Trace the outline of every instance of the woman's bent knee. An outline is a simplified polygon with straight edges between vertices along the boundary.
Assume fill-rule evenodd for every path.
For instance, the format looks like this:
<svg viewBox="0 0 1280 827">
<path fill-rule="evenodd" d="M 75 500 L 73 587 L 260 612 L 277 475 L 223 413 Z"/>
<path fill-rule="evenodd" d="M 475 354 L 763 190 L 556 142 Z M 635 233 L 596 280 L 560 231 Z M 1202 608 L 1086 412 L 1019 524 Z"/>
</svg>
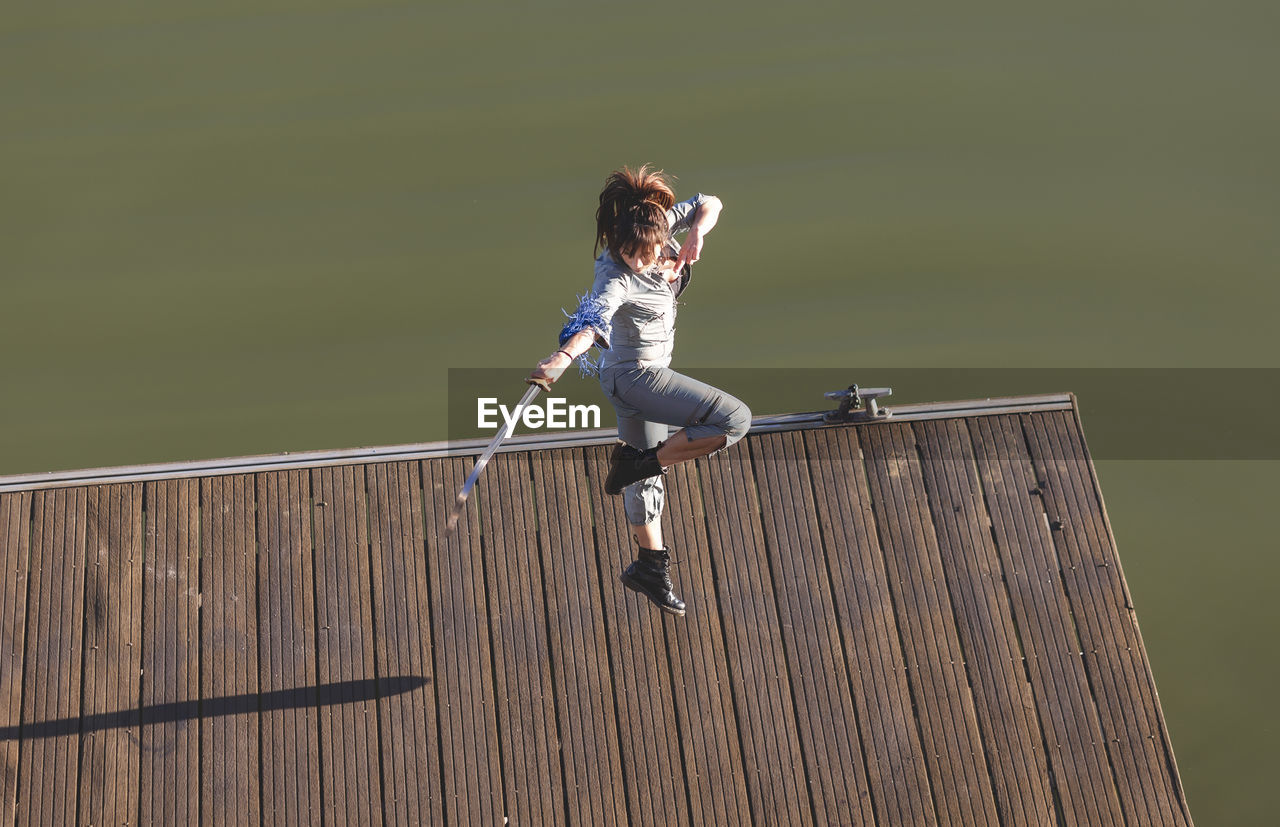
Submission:
<svg viewBox="0 0 1280 827">
<path fill-rule="evenodd" d="M 726 447 L 732 445 L 745 436 L 751 426 L 752 414 L 749 408 L 743 403 L 739 402 L 730 412 L 726 418 L 725 425 Z"/>
<path fill-rule="evenodd" d="M 750 409 L 742 402 L 732 397 L 725 396 L 719 399 L 712 415 L 709 419 L 684 427 L 687 438 L 691 440 L 714 436 L 723 436 L 725 440 L 724 444 L 716 448 L 713 453 L 718 453 L 741 439 L 750 428 L 752 415 Z"/>
</svg>

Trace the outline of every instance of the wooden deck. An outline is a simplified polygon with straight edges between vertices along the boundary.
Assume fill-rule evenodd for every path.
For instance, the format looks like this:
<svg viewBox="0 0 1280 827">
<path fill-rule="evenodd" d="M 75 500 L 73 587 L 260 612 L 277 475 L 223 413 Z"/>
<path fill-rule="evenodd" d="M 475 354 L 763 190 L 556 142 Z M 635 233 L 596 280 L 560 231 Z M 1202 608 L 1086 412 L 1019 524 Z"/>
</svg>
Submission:
<svg viewBox="0 0 1280 827">
<path fill-rule="evenodd" d="M 1071 396 L 901 408 L 889 423 L 821 427 L 812 415 L 766 419 L 730 452 L 672 469 L 664 524 L 687 617 L 663 616 L 616 580 L 632 553 L 619 499 L 601 496 L 609 434 L 527 439 L 495 457 L 478 486 L 458 536 L 442 537 L 449 504 L 473 460 L 430 446 L 0 479 L 0 825 L 179 823 L 720 824 L 1187 824 L 1191 821 L 1102 501 Z"/>
</svg>

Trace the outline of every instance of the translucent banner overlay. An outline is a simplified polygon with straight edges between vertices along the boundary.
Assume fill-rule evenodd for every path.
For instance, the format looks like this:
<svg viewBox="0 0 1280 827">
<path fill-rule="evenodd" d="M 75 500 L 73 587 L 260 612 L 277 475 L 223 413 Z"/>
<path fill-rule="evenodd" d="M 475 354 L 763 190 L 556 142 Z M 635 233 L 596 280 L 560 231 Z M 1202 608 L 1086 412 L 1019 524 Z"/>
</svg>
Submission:
<svg viewBox="0 0 1280 827">
<path fill-rule="evenodd" d="M 1280 369 L 1252 368 L 784 368 L 707 368 L 672 366 L 676 370 L 714 386 L 744 401 L 756 416 L 835 410 L 838 402 L 824 398 L 824 392 L 844 389 L 856 382 L 861 388 L 890 387 L 894 393 L 878 402 L 888 410 L 916 404 L 1067 393 L 1074 394 L 1091 455 L 1096 459 L 1212 459 L 1217 460 L 1280 459 L 1280 441 L 1275 430 L 1276 411 L 1280 409 Z M 527 368 L 450 368 L 448 374 L 448 441 L 492 438 L 504 421 L 500 406 L 506 406 L 509 417 L 526 391 Z M 531 404 L 542 410 L 527 413 L 516 423 L 514 434 L 552 434 L 567 436 L 593 427 L 592 408 L 599 412 L 599 427 L 616 429 L 616 413 L 596 378 L 582 378 L 573 367 L 545 394 L 538 394 Z M 482 403 L 491 427 L 480 427 Z"/>
</svg>

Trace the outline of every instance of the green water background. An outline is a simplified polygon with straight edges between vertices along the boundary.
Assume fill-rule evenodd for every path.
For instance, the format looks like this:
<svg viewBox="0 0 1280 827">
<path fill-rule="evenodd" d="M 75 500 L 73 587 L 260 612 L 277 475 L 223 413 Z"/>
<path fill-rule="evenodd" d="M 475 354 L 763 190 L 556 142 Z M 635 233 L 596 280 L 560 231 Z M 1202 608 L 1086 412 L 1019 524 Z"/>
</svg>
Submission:
<svg viewBox="0 0 1280 827">
<path fill-rule="evenodd" d="M 151 2 L 24 4 L 0 17 L 0 474 L 439 439 L 444 435 L 446 367 L 527 365 L 552 349 L 561 311 L 588 283 L 593 202 L 604 174 L 618 164 L 653 161 L 677 174 L 679 193 L 715 192 L 727 205 L 681 316 L 681 359 L 722 367 L 1276 367 L 1280 114 L 1280 7 L 1266 2 L 1020 3 L 477 3 L 225 2 L 197 5 Z M 1275 461 L 1098 461 L 1099 472 L 1193 814 L 1202 825 L 1271 823 L 1277 809 L 1275 600 Z M 1197 411 L 1210 429 L 1229 421 L 1229 400 L 1251 389 L 1224 387 L 1222 420 Z M 1183 388 L 1151 405 L 1189 404 Z"/>
</svg>

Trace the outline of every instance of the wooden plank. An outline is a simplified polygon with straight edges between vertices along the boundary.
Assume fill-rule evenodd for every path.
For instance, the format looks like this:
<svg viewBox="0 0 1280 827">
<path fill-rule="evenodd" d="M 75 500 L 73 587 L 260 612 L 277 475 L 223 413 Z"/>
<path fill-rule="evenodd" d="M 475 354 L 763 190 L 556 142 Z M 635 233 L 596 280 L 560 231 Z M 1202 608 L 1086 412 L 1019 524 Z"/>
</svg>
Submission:
<svg viewBox="0 0 1280 827">
<path fill-rule="evenodd" d="M 729 664 L 725 655 L 724 634 L 710 555 L 705 513 L 695 464 L 685 463 L 669 469 L 665 482 L 667 499 L 662 522 L 665 541 L 679 555 L 680 565 L 675 569 L 680 595 L 692 608 L 685 616 L 668 627 L 668 644 L 673 673 L 674 697 L 681 725 L 681 736 L 693 824 L 743 824 L 751 822 L 750 802 L 737 714 L 733 705 Z"/>
<path fill-rule="evenodd" d="M 368 492 L 370 565 L 372 573 L 373 623 L 377 633 L 374 650 L 379 686 L 378 718 L 382 744 L 382 778 L 385 819 L 392 824 L 439 824 L 444 820 L 445 805 L 442 787 L 430 599 L 431 579 L 424 543 L 420 467 L 418 463 L 365 466 L 362 477 Z M 362 482 L 359 476 L 354 482 L 358 490 Z"/>
<path fill-rule="evenodd" d="M 629 819 L 636 824 L 690 824 L 690 816 L 685 780 L 687 776 L 680 749 L 680 722 L 670 700 L 674 690 L 664 627 L 683 620 L 661 612 L 646 599 L 624 587 L 617 576 L 635 557 L 636 544 L 625 516 L 621 497 L 603 494 L 603 479 L 607 475 L 609 447 L 597 446 L 586 450 L 587 480 L 583 483 L 590 499 L 592 518 L 596 531 L 596 561 L 601 572 L 608 647 L 613 676 Z"/>
<path fill-rule="evenodd" d="M 137 483 L 88 488 L 87 546 L 85 580 L 84 682 L 83 687 L 79 819 L 84 824 L 123 824 L 135 821 L 139 810 L 139 677 L 141 666 L 142 528 L 142 485 Z M 105 719 L 101 724 L 93 720 L 100 715 Z"/>
<path fill-rule="evenodd" d="M 925 488 L 947 583 L 954 602 L 960 640 L 967 657 L 979 725 L 990 764 L 1001 823 L 1027 825 L 1056 823 L 1054 798 L 1050 786 L 1041 730 L 1006 589 L 1000 561 L 995 549 L 967 428 L 959 419 L 915 424 L 914 433 L 921 454 Z"/>
<path fill-rule="evenodd" d="M 935 824 L 933 797 L 912 706 L 906 665 L 874 513 L 856 431 L 851 427 L 803 436 L 810 457 L 818 526 L 827 549 L 834 599 L 845 644 L 845 658 L 859 715 L 872 803 L 881 824 Z"/>
<path fill-rule="evenodd" d="M 740 449 L 715 455 L 698 463 L 707 517 L 710 552 L 719 577 L 718 592 L 737 709 L 742 711 L 738 721 L 744 753 L 747 783 L 753 818 L 799 824 L 813 823 L 813 809 L 808 792 L 804 758 L 797 734 L 796 714 L 779 625 L 780 621 L 770 574 L 748 452 Z"/>
<path fill-rule="evenodd" d="M 318 712 L 322 763 L 321 802 L 325 820 L 341 824 L 381 824 L 383 817 L 379 762 L 378 713 L 376 705 L 373 628 L 367 511 L 362 467 L 314 469 L 310 474 L 315 552 L 317 647 L 316 672 L 322 695 Z"/>
<path fill-rule="evenodd" d="M 1122 824 L 1123 817 L 1095 706 L 1082 660 L 1069 604 L 1063 591 L 1061 572 L 1039 497 L 1035 473 L 1030 463 L 1020 425 L 1016 417 L 999 417 L 968 421 L 998 549 L 1006 575 L 1013 614 L 1021 634 L 1034 694 L 1045 733 L 1049 762 L 1068 823 Z"/>
<path fill-rule="evenodd" d="M 259 586 L 260 689 L 263 696 L 261 720 L 263 820 L 291 823 L 317 823 L 321 820 L 320 787 L 320 760 L 318 732 L 313 556 L 311 533 L 311 507 L 306 472 L 298 470 L 255 475 L 258 500 Z"/>
<path fill-rule="evenodd" d="M 258 600 L 256 525 L 254 518 L 256 499 L 252 476 L 228 476 L 201 480 L 201 571 L 202 593 L 201 638 L 201 821 L 210 824 L 256 823 L 261 820 L 259 656 L 257 608 Z"/>
<path fill-rule="evenodd" d="M 803 435 L 810 456 L 818 525 L 828 552 L 834 599 L 845 644 L 845 660 L 860 721 L 871 800 L 880 824 L 922 825 L 936 823 L 924 756 L 913 714 L 904 658 L 868 486 L 855 428 L 840 428 Z"/>
<path fill-rule="evenodd" d="M 846 668 L 823 544 L 819 535 L 805 449 L 799 432 L 759 435 L 748 441 L 760 495 L 767 560 L 770 564 L 796 708 L 798 728 L 817 824 L 874 823 L 860 735 Z"/>
<path fill-rule="evenodd" d="M 989 824 L 997 822 L 993 792 L 954 615 L 932 524 L 927 510 L 921 468 L 910 424 L 890 424 L 860 431 L 871 492 L 899 622 L 920 732 L 940 823 Z"/>
<path fill-rule="evenodd" d="M 1050 533 L 1063 568 L 1063 580 L 1082 646 L 1084 666 L 1092 687 L 1127 823 L 1190 824 L 1190 817 L 1163 722 L 1153 680 L 1100 497 L 1094 485 L 1087 450 L 1071 412 L 1022 415 L 1021 422 L 1042 494 L 1042 502 L 1049 524 L 1061 527 Z"/>
<path fill-rule="evenodd" d="M 515 823 L 550 823 L 564 820 L 565 811 L 561 746 L 553 694 L 542 568 L 532 513 L 531 469 L 526 455 L 496 455 L 474 492 L 484 529 L 482 543 L 495 666 L 495 687 L 504 765 L 506 816 Z"/>
<path fill-rule="evenodd" d="M 29 492 L 0 495 L 0 622 L 0 825 L 16 824 L 22 690 L 27 621 L 27 593 L 33 495 Z"/>
<path fill-rule="evenodd" d="M 613 683 L 608 657 L 605 606 L 588 502 L 585 459 L 582 448 L 532 453 L 543 572 L 546 585 L 551 654 L 554 664 L 555 694 L 562 731 L 568 823 L 578 825 L 617 825 L 627 823 L 626 801 L 620 755 Z"/>
<path fill-rule="evenodd" d="M 0 824 L 12 825 L 16 818 L 22 680 L 26 625 L 27 589 L 31 523 L 31 493 L 0 494 L 0 551 Z"/>
<path fill-rule="evenodd" d="M 500 824 L 506 814 L 495 710 L 487 604 L 479 544 L 477 510 L 470 503 L 452 536 L 444 533 L 453 500 L 473 464 L 463 459 L 448 458 L 422 462 L 426 539 L 431 580 L 432 633 L 439 721 L 445 822 L 458 825 Z"/>
<path fill-rule="evenodd" d="M 147 520 L 144 542 L 142 586 L 141 777 L 141 823 L 190 824 L 199 821 L 199 692 L 200 524 L 198 480 L 150 482 L 145 485 Z"/>
<path fill-rule="evenodd" d="M 81 713 L 81 681 L 83 665 L 84 581 L 88 497 L 84 488 L 37 493 L 34 498 L 34 531 L 30 551 L 27 651 L 23 672 L 23 738 L 19 759 L 18 824 L 72 824 L 77 816 L 76 790 L 79 786 L 79 720 Z"/>
</svg>

